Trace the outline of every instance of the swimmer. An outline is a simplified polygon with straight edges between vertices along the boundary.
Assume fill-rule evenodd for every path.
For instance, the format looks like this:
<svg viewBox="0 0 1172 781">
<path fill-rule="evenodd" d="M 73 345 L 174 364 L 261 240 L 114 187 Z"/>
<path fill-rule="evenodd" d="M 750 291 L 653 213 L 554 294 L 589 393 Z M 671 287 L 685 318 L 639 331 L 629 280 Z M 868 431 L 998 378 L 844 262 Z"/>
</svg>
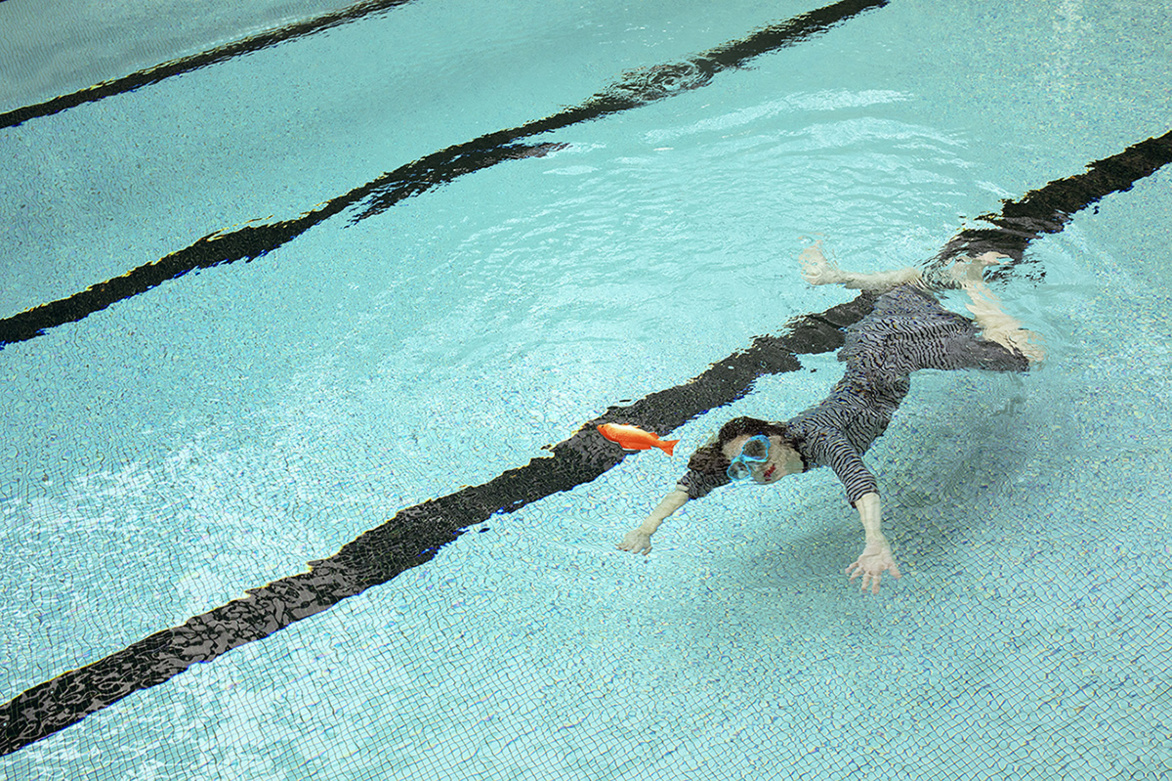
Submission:
<svg viewBox="0 0 1172 781">
<path fill-rule="evenodd" d="M 848 501 L 858 513 L 865 535 L 863 552 L 845 571 L 851 581 L 861 577 L 861 589 L 877 593 L 883 573 L 901 577 L 889 544 L 881 530 L 881 502 L 876 479 L 862 462 L 862 455 L 887 426 L 910 387 L 910 374 L 918 369 L 1024 371 L 1044 358 L 1037 336 L 1001 309 L 1000 302 L 983 280 L 983 270 L 1006 257 L 992 252 L 961 261 L 930 281 L 914 267 L 869 275 L 841 270 L 823 255 L 820 241 L 801 252 L 802 275 L 811 285 L 838 284 L 876 296 L 873 311 L 849 329 L 837 358 L 846 363 L 846 372 L 825 400 L 783 423 L 742 417 L 727 422 L 715 438 L 692 454 L 686 474 L 637 528 L 627 533 L 617 547 L 635 553 L 650 553 L 652 536 L 665 519 L 685 504 L 731 482 L 753 482 L 764 486 L 819 466 L 829 466 L 843 484 Z M 932 291 L 957 287 L 969 295 L 972 320 L 943 308 Z"/>
</svg>

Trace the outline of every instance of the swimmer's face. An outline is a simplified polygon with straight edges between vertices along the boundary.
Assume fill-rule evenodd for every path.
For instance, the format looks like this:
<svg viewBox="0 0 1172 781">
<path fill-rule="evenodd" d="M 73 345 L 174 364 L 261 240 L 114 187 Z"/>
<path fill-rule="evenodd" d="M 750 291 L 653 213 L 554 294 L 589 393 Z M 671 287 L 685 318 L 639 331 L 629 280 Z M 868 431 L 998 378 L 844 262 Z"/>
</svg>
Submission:
<svg viewBox="0 0 1172 781">
<path fill-rule="evenodd" d="M 789 473 L 786 467 L 791 449 L 776 436 L 769 436 L 770 446 L 767 460 L 759 464 L 752 464 L 751 479 L 758 484 L 770 484 L 776 482 Z M 745 443 L 750 439 L 752 435 L 743 435 L 735 438 L 726 443 L 722 449 L 725 455 L 730 461 L 739 455 Z"/>
</svg>

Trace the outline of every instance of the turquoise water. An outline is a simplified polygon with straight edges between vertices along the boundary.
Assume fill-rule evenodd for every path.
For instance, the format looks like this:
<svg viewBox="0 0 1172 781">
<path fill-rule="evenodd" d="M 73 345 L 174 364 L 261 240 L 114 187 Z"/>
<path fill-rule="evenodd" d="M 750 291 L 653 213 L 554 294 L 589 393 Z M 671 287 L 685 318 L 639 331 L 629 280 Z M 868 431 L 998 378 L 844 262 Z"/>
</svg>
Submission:
<svg viewBox="0 0 1172 781">
<path fill-rule="evenodd" d="M 981 214 L 1169 128 L 1170 23 L 1156 5 L 1111 2 L 951 3 L 897 1 L 715 78 L 701 90 L 541 136 L 566 148 L 477 171 L 351 225 L 352 209 L 260 257 L 188 274 L 0 352 L 8 403 L 1 409 L 2 701 L 306 567 L 404 508 L 521 466 L 612 405 L 682 383 L 791 318 L 849 300 L 849 292 L 802 285 L 794 261 L 805 236 L 822 235 L 841 264 L 870 271 L 924 262 Z M 841 576 L 863 541 L 831 472 L 761 490 L 723 489 L 667 521 L 646 560 L 613 549 L 681 474 L 689 452 L 733 415 L 784 418 L 821 398 L 838 374 L 833 356 L 802 357 L 804 371 L 762 378 L 747 398 L 685 424 L 676 457 L 644 452 L 577 488 L 492 519 L 391 581 L 123 700 L 0 760 L 11 779 L 608 778 L 1158 779 L 1172 773 L 1172 695 L 1167 685 L 1172 553 L 1168 505 L 1171 170 L 1162 170 L 1087 210 L 1026 252 L 1045 279 L 1015 278 L 998 289 L 1008 308 L 1047 338 L 1048 362 L 1027 377 L 925 373 L 868 459 L 885 495 L 885 525 L 905 576 L 872 598 Z M 807 5 L 415 3 L 0 131 L 6 166 L 0 225 L 0 318 L 66 297 L 244 222 L 288 219 L 431 152 L 575 106 L 635 69 L 679 61 L 813 8 Z M 3 111 L 52 97 L 34 79 Z M 242 22 L 202 44 L 253 31 Z"/>
</svg>

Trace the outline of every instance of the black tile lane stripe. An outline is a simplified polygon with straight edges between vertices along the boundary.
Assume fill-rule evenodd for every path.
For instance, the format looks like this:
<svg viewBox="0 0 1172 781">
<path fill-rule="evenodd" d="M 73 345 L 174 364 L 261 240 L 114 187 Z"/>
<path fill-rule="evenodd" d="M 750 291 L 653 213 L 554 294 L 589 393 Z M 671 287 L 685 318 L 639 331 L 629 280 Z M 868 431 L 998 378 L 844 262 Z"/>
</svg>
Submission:
<svg viewBox="0 0 1172 781">
<path fill-rule="evenodd" d="M 467 144 L 445 150 L 436 155 L 459 157 L 464 147 L 478 150 L 503 144 L 510 144 L 525 138 L 640 107 L 707 85 L 715 74 L 723 70 L 741 67 L 757 57 L 806 41 L 864 12 L 886 6 L 890 0 L 844 0 L 762 29 L 743 39 L 730 42 L 681 62 L 652 66 L 627 73 L 622 80 L 576 106 L 545 118 L 527 123 L 518 127 L 483 136 Z M 411 186 L 392 173 L 382 176 L 364 196 L 368 201 L 354 222 L 379 213 L 415 192 L 402 193 Z"/>
<path fill-rule="evenodd" d="M 1018 201 L 1004 201 L 1000 214 L 986 214 L 976 218 L 990 227 L 966 228 L 955 236 L 929 263 L 929 269 L 941 269 L 960 256 L 971 256 L 993 250 L 1010 256 L 1015 261 L 992 271 L 986 276 L 992 279 L 1005 277 L 1024 263 L 1027 276 L 1039 280 L 1045 272 L 1036 264 L 1023 258 L 1025 249 L 1034 239 L 1061 231 L 1075 213 L 1113 193 L 1129 191 L 1137 181 L 1154 173 L 1172 160 L 1172 130 L 1162 136 L 1150 138 L 1129 147 L 1119 154 L 1090 163 L 1084 173 L 1053 181 L 1038 190 L 1031 191 Z"/>
<path fill-rule="evenodd" d="M 163 683 L 198 662 L 209 662 L 233 648 L 258 640 L 432 559 L 439 549 L 474 525 L 593 480 L 623 460 L 625 453 L 595 432 L 596 424 L 613 421 L 632 423 L 661 433 L 671 431 L 693 418 L 743 397 L 758 377 L 799 369 L 796 355 L 830 352 L 842 344 L 842 328 L 861 319 L 870 308 L 871 299 L 862 295 L 851 302 L 791 321 L 782 335 L 757 337 L 749 347 L 715 363 L 691 381 L 647 396 L 631 404 L 613 407 L 549 450 L 551 454 L 505 472 L 489 482 L 401 510 L 394 517 L 343 546 L 332 558 L 310 562 L 310 570 L 249 591 L 249 596 L 188 620 L 185 624 L 156 633 L 90 665 L 66 673 L 27 690 L 0 707 L 0 755 L 6 755 L 69 726 L 135 692 Z M 1104 194 L 1128 190 L 1133 182 L 1154 172 L 1152 161 L 1172 154 L 1171 132 L 1150 144 L 1143 142 L 1108 160 L 1125 156 L 1126 164 L 1091 164 L 1092 171 L 1106 172 L 1111 182 L 1083 175 L 1058 180 L 1016 202 L 1003 204 L 1002 214 L 1013 218 L 1011 226 L 973 236 L 964 231 L 949 243 L 937 258 L 954 257 L 966 248 L 1020 253 L 1034 238 L 1060 230 L 1077 211 L 1099 200 Z"/>
<path fill-rule="evenodd" d="M 0 349 L 9 344 L 25 341 L 44 334 L 47 329 L 81 320 L 112 305 L 194 271 L 242 260 L 247 261 L 262 257 L 362 199 L 381 179 L 290 220 L 244 227 L 230 232 L 216 233 L 203 237 L 190 246 L 110 280 L 98 283 L 68 297 L 44 304 L 0 320 Z M 416 195 L 463 174 L 492 166 L 504 160 L 546 154 L 562 145 L 548 143 L 532 145 L 509 144 L 479 149 L 463 149 L 456 155 L 448 155 L 445 150 L 399 169 L 394 173 L 401 181 L 395 191 L 400 200 Z"/>
<path fill-rule="evenodd" d="M 302 37 L 324 31 L 407 3 L 412 0 L 367 0 L 338 11 L 248 37 L 204 52 L 170 61 L 126 76 L 104 82 L 43 102 L 0 113 L 0 129 L 16 126 L 33 119 L 52 115 L 81 105 L 155 84 L 166 79 Z"/>
<path fill-rule="evenodd" d="M 510 129 L 499 131 L 438 151 L 401 167 L 293 219 L 210 234 L 186 248 L 63 299 L 49 302 L 0 320 L 0 347 L 40 336 L 48 329 L 80 320 L 111 305 L 191 272 L 241 260 L 250 261 L 271 252 L 318 224 L 351 207 L 363 204 L 353 222 L 379 213 L 404 200 L 468 174 L 507 160 L 545 155 L 563 145 L 552 143 L 521 144 L 522 139 L 652 103 L 706 85 L 718 70 L 741 66 L 757 56 L 804 41 L 865 11 L 886 5 L 889 0 L 843 0 L 723 45 L 683 62 L 651 67 L 625 75 L 624 79 L 580 104 L 550 116 Z"/>
</svg>

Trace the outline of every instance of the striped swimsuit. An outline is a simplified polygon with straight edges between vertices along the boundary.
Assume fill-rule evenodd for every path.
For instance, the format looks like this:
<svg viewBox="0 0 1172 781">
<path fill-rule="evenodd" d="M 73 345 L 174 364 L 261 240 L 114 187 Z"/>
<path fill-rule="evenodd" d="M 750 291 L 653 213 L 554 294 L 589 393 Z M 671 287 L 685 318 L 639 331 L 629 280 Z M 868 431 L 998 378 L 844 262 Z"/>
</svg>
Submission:
<svg viewBox="0 0 1172 781">
<path fill-rule="evenodd" d="M 910 387 L 910 374 L 918 369 L 1014 371 L 1027 371 L 1029 362 L 1022 354 L 981 338 L 974 322 L 943 308 L 933 295 L 912 286 L 901 286 L 877 297 L 873 311 L 847 331 L 844 345 L 837 357 L 846 363 L 846 372 L 825 400 L 783 424 L 807 467 L 830 466 L 843 484 L 851 505 L 866 493 L 877 492 L 877 482 L 860 457 L 885 430 Z M 690 469 L 677 486 L 695 500 L 713 489 L 730 481 L 726 474 L 704 474 Z"/>
</svg>

